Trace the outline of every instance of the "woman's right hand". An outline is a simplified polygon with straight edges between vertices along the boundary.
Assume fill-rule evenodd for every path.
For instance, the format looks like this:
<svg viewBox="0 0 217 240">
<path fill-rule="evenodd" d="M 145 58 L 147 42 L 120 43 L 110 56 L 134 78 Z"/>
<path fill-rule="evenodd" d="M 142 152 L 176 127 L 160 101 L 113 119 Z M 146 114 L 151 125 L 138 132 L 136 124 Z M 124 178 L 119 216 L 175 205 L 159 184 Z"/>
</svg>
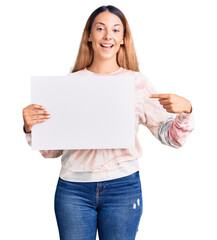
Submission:
<svg viewBox="0 0 217 240">
<path fill-rule="evenodd" d="M 45 111 L 45 107 L 42 106 L 37 104 L 32 104 L 23 109 L 23 113 L 24 127 L 26 132 L 31 132 L 32 128 L 32 126 L 38 123 L 44 122 L 45 121 L 50 118 L 50 113 L 47 111 Z"/>
</svg>

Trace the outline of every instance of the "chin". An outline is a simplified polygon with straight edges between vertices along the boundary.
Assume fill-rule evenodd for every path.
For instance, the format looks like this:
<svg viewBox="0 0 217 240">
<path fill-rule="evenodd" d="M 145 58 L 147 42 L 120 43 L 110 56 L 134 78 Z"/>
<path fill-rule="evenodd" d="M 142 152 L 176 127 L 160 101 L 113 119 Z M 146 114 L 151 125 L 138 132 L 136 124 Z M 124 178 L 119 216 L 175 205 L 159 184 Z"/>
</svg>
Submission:
<svg viewBox="0 0 217 240">
<path fill-rule="evenodd" d="M 117 53 L 109 54 L 104 54 L 102 53 L 98 56 L 100 56 L 100 58 L 108 60 L 109 59 L 115 58 L 116 60 L 116 57 Z"/>
<path fill-rule="evenodd" d="M 102 56 L 101 54 L 101 59 L 103 59 L 107 60 L 115 58 L 115 56 L 114 55 L 110 56 Z"/>
</svg>

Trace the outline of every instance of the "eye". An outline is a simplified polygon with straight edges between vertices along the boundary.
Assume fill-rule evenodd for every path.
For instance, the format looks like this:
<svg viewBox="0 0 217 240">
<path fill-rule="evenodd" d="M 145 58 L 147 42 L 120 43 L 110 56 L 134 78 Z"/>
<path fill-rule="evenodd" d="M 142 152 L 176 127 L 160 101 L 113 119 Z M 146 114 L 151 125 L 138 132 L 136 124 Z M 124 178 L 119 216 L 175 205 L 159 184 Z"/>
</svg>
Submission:
<svg viewBox="0 0 217 240">
<path fill-rule="evenodd" d="M 97 31 L 102 31 L 104 29 L 101 27 L 97 27 Z"/>
<path fill-rule="evenodd" d="M 114 29 L 114 32 L 120 32 L 120 30 L 116 29 Z"/>
</svg>

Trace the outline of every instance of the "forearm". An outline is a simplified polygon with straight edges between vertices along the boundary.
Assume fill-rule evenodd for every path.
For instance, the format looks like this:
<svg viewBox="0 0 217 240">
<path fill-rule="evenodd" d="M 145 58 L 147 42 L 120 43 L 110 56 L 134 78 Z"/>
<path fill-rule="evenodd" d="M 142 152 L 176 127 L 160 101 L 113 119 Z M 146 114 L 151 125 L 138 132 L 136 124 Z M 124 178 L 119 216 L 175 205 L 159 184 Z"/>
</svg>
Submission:
<svg viewBox="0 0 217 240">
<path fill-rule="evenodd" d="M 183 146 L 186 141 L 189 134 L 193 131 L 194 127 L 194 118 L 193 113 L 189 114 L 185 114 L 183 113 L 177 115 L 172 123 L 170 124 L 169 129 L 169 140 L 172 144 L 178 146 L 176 147 L 180 147 Z"/>
<path fill-rule="evenodd" d="M 179 114 L 174 118 L 169 118 L 160 128 L 158 134 L 158 138 L 163 144 L 176 148 L 182 147 L 186 141 L 189 134 L 193 131 L 194 127 L 194 120 L 193 113 L 189 114 L 185 114 L 181 113 L 183 114 Z"/>
</svg>

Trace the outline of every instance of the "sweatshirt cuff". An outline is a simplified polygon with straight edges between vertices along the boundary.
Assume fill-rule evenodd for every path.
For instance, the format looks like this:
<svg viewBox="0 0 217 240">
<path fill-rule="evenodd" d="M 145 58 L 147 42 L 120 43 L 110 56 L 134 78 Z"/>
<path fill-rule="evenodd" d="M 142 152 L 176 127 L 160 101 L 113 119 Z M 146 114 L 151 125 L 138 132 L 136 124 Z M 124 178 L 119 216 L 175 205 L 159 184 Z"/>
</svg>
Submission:
<svg viewBox="0 0 217 240">
<path fill-rule="evenodd" d="M 193 108 L 191 113 L 185 113 L 183 112 L 177 115 L 178 122 L 179 121 L 182 123 L 187 123 L 193 119 L 193 114 L 194 116 L 193 110 Z"/>
</svg>

